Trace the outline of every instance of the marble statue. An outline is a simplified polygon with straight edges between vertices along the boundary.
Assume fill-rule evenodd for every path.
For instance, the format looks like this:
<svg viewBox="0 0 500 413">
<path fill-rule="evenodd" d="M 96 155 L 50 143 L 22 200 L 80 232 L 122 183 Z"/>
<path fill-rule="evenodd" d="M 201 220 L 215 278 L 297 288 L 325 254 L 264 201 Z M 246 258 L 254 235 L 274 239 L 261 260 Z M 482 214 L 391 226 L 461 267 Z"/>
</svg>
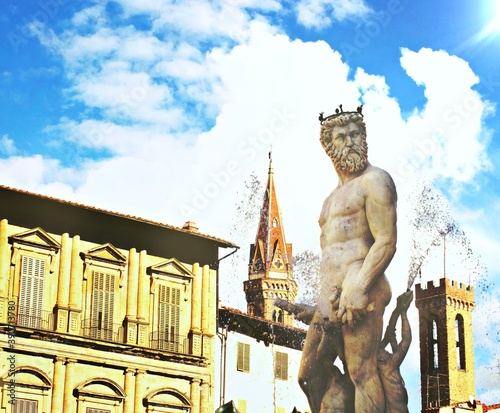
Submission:
<svg viewBox="0 0 500 413">
<path fill-rule="evenodd" d="M 344 112 L 341 105 L 334 115 L 326 117 L 320 114 L 321 129 L 320 140 L 325 151 L 331 159 L 338 177 L 338 185 L 325 200 L 319 219 L 322 255 L 320 267 L 321 289 L 317 308 L 312 317 L 310 311 L 296 317 L 310 323 L 304 346 L 299 374 L 299 383 L 306 395 L 313 413 L 349 412 L 362 413 L 386 413 L 386 398 L 378 364 L 379 350 L 382 338 L 384 310 L 391 298 L 391 288 L 384 273 L 396 252 L 396 207 L 397 195 L 393 180 L 387 172 L 370 164 L 367 158 L 366 130 L 361 106 L 354 112 Z M 343 373 L 334 363 L 338 358 L 343 366 Z"/>
<path fill-rule="evenodd" d="M 409 290 L 397 297 L 397 306 L 392 314 L 382 341 L 379 348 L 378 359 L 378 368 L 384 391 L 386 404 L 385 413 L 409 413 L 408 408 L 408 395 L 406 390 L 404 381 L 400 373 L 400 366 L 406 355 L 411 343 L 411 330 L 407 315 L 408 308 L 413 299 L 413 292 Z M 398 318 L 401 318 L 401 340 L 398 344 L 396 337 L 396 325 Z M 392 354 L 386 350 L 387 345 L 391 346 Z"/>
</svg>

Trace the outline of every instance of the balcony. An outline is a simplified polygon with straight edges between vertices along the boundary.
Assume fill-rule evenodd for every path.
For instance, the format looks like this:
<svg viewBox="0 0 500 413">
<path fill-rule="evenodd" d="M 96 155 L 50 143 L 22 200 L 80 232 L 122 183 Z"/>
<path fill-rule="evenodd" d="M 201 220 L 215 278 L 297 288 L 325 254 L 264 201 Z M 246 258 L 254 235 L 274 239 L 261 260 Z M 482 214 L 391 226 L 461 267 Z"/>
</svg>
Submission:
<svg viewBox="0 0 500 413">
<path fill-rule="evenodd" d="M 84 336 L 95 339 L 115 342 L 119 343 L 123 343 L 124 339 L 123 328 L 121 324 L 102 323 L 92 323 L 92 319 L 87 319 L 82 322 L 81 329 L 81 334 Z"/>
<path fill-rule="evenodd" d="M 80 335 L 93 339 L 119 343 L 124 343 L 124 329 L 122 324 L 115 324 L 94 321 L 89 318 L 82 321 L 81 326 Z M 189 337 L 169 333 L 164 331 L 154 331 L 149 334 L 149 348 L 163 351 L 188 355 L 193 355 Z M 55 327 L 55 316 L 53 312 L 49 311 L 43 311 L 36 308 L 18 306 L 17 323 L 20 326 L 35 329 L 54 331 Z"/>
<path fill-rule="evenodd" d="M 52 330 L 54 329 L 54 316 L 52 312 L 48 311 L 43 311 L 36 308 L 19 306 L 17 316 L 17 324 L 21 326 L 35 329 Z"/>
<path fill-rule="evenodd" d="M 190 354 L 189 338 L 184 336 L 170 334 L 164 331 L 155 331 L 150 333 L 149 338 L 149 347 L 155 349 L 172 352 L 186 354 Z"/>
</svg>

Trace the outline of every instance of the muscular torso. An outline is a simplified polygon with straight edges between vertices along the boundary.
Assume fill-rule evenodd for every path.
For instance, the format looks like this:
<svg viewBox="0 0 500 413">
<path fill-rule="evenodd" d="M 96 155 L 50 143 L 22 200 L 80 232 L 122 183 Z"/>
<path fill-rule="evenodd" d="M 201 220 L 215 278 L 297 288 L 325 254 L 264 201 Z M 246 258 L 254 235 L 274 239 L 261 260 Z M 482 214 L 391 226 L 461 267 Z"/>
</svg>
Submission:
<svg viewBox="0 0 500 413">
<path fill-rule="evenodd" d="M 322 270 L 329 274 L 337 285 L 342 285 L 346 276 L 361 265 L 374 241 L 369 228 L 365 211 L 365 196 L 361 183 L 362 175 L 341 187 L 335 189 L 325 201 L 319 222 L 321 229 L 321 235 L 320 239 L 322 251 Z"/>
<path fill-rule="evenodd" d="M 366 257 L 375 240 L 369 225 L 366 209 L 367 199 L 378 189 L 373 187 L 373 181 L 381 177 L 385 179 L 386 173 L 381 170 L 370 165 L 366 170 L 353 179 L 337 187 L 324 202 L 319 221 L 321 232 L 320 241 L 322 250 L 321 271 L 323 289 L 320 300 L 320 306 L 325 305 L 333 285 L 343 287 L 354 280 L 363 264 Z M 382 283 L 387 284 L 386 277 L 382 276 Z M 384 290 L 390 287 L 386 286 L 378 285 Z"/>
</svg>

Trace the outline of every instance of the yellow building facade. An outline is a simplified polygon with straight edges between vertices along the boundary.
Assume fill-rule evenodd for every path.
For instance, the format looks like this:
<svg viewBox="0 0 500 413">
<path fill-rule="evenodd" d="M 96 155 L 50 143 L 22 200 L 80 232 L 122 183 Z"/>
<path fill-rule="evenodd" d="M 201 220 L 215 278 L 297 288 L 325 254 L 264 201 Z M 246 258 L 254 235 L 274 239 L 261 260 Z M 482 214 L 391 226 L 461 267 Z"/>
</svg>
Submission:
<svg viewBox="0 0 500 413">
<path fill-rule="evenodd" d="M 106 413 L 179 412 L 206 413 L 214 411 L 214 386 L 218 249 L 232 247 L 230 243 L 214 237 L 203 235 L 189 227 L 182 229 L 60 201 L 2 187 L 0 193 L 3 202 L 0 208 L 0 309 L 1 379 L 0 412 L 13 413 Z"/>
</svg>

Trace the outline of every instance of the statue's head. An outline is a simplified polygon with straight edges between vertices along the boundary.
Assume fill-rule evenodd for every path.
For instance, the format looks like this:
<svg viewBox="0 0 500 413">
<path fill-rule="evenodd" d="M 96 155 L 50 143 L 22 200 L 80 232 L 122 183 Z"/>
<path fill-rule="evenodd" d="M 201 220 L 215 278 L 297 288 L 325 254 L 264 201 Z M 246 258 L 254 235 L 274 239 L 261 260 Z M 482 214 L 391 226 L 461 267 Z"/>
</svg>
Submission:
<svg viewBox="0 0 500 413">
<path fill-rule="evenodd" d="M 342 112 L 338 114 L 328 117 L 321 122 L 320 141 L 325 151 L 332 161 L 337 171 L 356 172 L 364 169 L 367 163 L 366 127 L 362 115 L 358 112 Z"/>
</svg>

